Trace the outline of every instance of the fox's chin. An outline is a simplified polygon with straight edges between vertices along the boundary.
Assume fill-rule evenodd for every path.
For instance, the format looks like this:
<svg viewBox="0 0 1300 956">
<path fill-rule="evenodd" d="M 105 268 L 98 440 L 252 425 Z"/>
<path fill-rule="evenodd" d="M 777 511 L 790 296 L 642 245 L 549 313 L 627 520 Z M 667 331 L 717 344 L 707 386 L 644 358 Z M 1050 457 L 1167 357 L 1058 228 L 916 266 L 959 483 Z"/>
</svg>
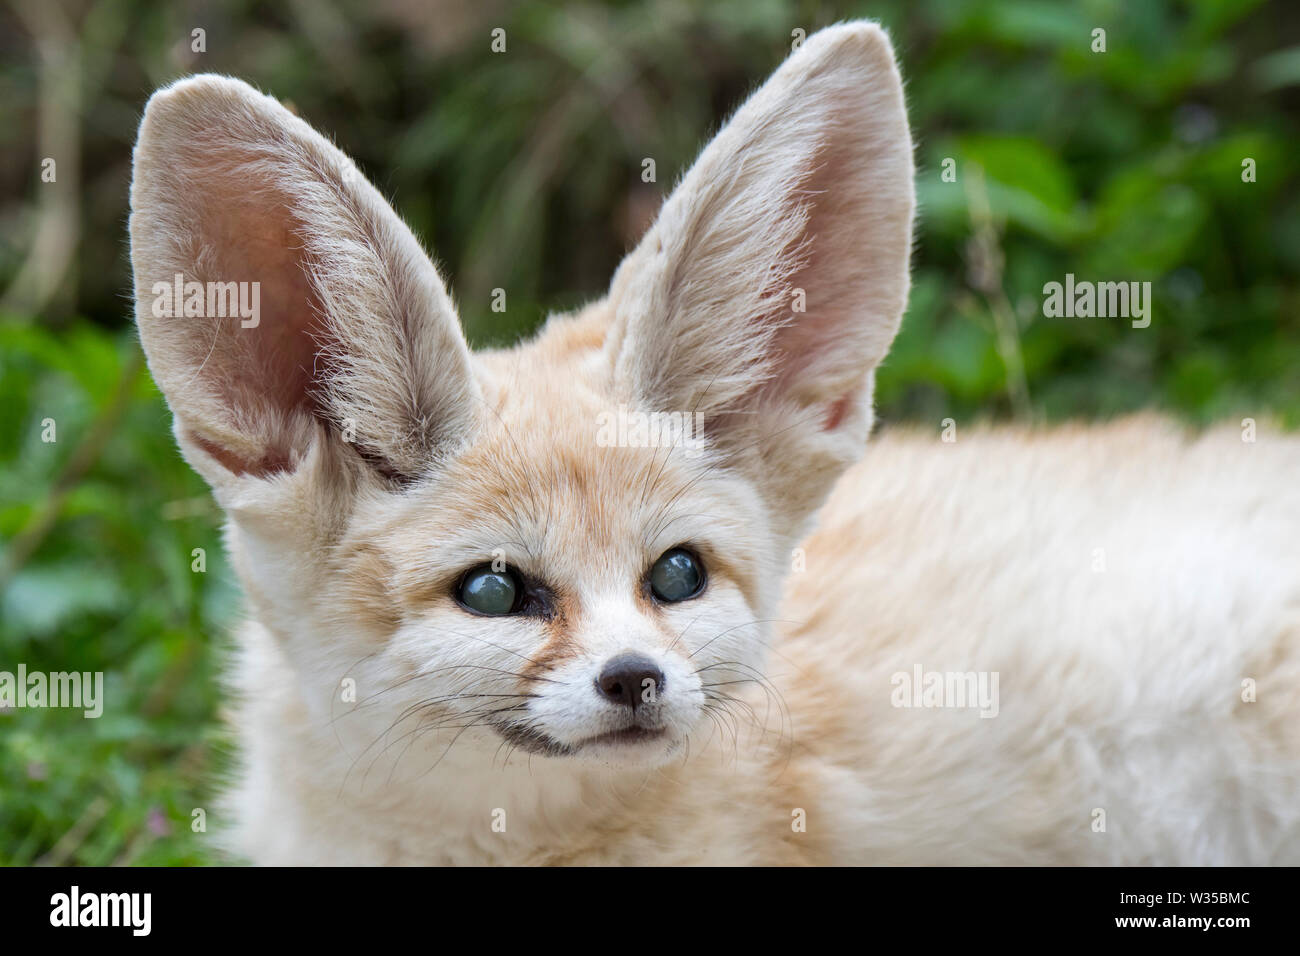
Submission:
<svg viewBox="0 0 1300 956">
<path fill-rule="evenodd" d="M 588 739 L 574 752 L 574 756 L 586 762 L 611 767 L 657 767 L 671 760 L 681 752 L 685 739 L 664 729 L 649 731 L 637 728 L 624 731 L 602 734 Z"/>
<path fill-rule="evenodd" d="M 634 726 L 590 736 L 571 743 L 559 740 L 535 726 L 509 723 L 493 727 L 499 734 L 518 749 L 534 755 L 569 758 L 598 765 L 626 767 L 631 766 L 655 766 L 667 762 L 680 752 L 685 739 L 663 727 L 648 727 Z"/>
</svg>

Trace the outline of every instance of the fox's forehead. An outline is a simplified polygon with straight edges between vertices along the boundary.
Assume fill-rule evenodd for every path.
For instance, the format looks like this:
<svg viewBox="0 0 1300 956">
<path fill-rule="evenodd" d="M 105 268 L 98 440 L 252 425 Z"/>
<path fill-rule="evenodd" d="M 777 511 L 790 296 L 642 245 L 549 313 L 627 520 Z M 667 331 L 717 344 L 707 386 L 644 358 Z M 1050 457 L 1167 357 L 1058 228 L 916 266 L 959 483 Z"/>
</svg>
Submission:
<svg viewBox="0 0 1300 956">
<path fill-rule="evenodd" d="M 684 512 L 726 511 L 729 500 L 709 479 L 713 464 L 705 456 L 688 457 L 680 447 L 653 447 L 640 444 L 601 444 L 598 434 L 598 407 L 584 403 L 510 413 L 486 421 L 477 439 L 428 483 L 412 491 L 400 524 L 422 526 L 437 533 L 444 547 L 469 551 L 504 551 L 515 564 L 558 551 L 582 553 L 617 564 L 638 560 L 670 538 L 668 545 L 691 537 L 691 525 Z"/>
<path fill-rule="evenodd" d="M 667 549 L 685 543 L 716 554 L 719 560 L 739 565 L 738 556 L 760 550 L 761 508 L 748 484 L 730 475 L 716 452 L 705 444 L 666 443 L 663 436 L 636 432 L 636 421 L 620 423 L 619 416 L 638 413 L 611 405 L 608 395 L 592 385 L 553 376 L 537 380 L 523 374 L 508 378 L 473 441 L 428 480 L 409 490 L 397 508 L 386 508 L 371 536 L 404 565 L 417 553 L 428 570 L 464 567 L 498 559 L 557 584 L 579 588 L 621 587 Z M 752 571 L 737 566 L 732 574 L 744 588 Z M 497 359 L 516 360 L 507 353 Z"/>
<path fill-rule="evenodd" d="M 616 400 L 611 363 L 605 352 L 606 333 L 614 321 L 613 309 L 605 299 L 588 306 L 576 314 L 551 316 L 533 338 L 510 348 L 475 352 L 474 357 L 477 376 L 494 413 L 511 418 L 525 418 L 537 412 L 554 413 L 565 409 L 586 414 Z"/>
<path fill-rule="evenodd" d="M 707 475 L 717 464 L 702 438 L 658 427 L 662 416 L 636 407 L 614 389 L 602 345 L 608 315 L 602 302 L 575 316 L 552 318 L 535 339 L 510 349 L 475 354 L 484 400 L 475 437 L 421 493 L 457 503 L 458 518 L 490 528 L 506 525 L 540 547 L 542 537 L 568 534 L 605 553 L 627 544 L 635 530 L 637 548 L 650 547 L 673 516 L 673 508 L 695 484 L 708 497 Z"/>
</svg>

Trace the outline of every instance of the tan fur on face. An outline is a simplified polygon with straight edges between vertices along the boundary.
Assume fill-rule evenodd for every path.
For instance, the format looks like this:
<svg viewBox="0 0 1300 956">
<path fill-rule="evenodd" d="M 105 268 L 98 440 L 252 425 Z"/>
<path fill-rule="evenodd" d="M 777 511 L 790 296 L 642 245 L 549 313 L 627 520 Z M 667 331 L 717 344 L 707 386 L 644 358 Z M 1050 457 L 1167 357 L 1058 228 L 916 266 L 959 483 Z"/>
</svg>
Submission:
<svg viewBox="0 0 1300 956">
<path fill-rule="evenodd" d="M 556 616 L 539 624 L 532 644 L 518 647 L 521 674 L 530 681 L 589 649 L 582 635 L 591 601 L 621 599 L 628 615 L 637 615 L 659 648 L 672 646 L 682 627 L 673 614 L 645 599 L 644 578 L 654 560 L 671 547 L 686 543 L 708 559 L 711 590 L 730 589 L 756 619 L 771 607 L 771 597 L 762 596 L 762 554 L 776 547 L 765 535 L 766 517 L 751 488 L 720 467 L 717 454 L 688 459 L 680 449 L 598 447 L 596 421 L 616 401 L 608 384 L 589 370 L 601 360 L 599 341 L 585 332 L 595 324 L 592 315 L 553 321 L 537 340 L 522 348 L 483 356 L 480 371 L 494 406 L 474 445 L 445 464 L 439 476 L 409 493 L 400 505 L 384 504 L 387 520 L 367 539 L 396 570 L 391 581 L 394 598 L 408 621 L 433 612 L 460 615 L 449 595 L 460 571 L 501 553 L 508 564 L 545 583 L 554 593 Z M 698 647 L 698 634 L 686 633 L 679 644 L 683 654 Z M 766 629 L 755 625 L 755 638 L 762 641 Z"/>
<path fill-rule="evenodd" d="M 176 417 L 177 439 L 229 515 L 228 542 L 251 610 L 231 682 L 244 765 L 223 813 L 234 851 L 260 862 L 382 864 L 1247 863 L 1300 861 L 1300 539 L 1299 442 L 1265 428 L 1252 446 L 1225 428 L 1192 440 L 1154 419 L 1040 432 L 964 429 L 954 445 L 928 432 L 887 432 L 862 459 L 872 422 L 871 385 L 905 308 L 913 210 L 912 157 L 900 78 L 883 31 L 854 22 L 813 34 L 739 110 L 688 172 L 600 301 L 515 348 L 471 355 L 438 274 L 404 225 L 341 152 L 273 100 L 228 77 L 195 77 L 158 92 L 147 107 L 136 152 L 131 233 L 142 344 Z M 172 275 L 265 283 L 263 326 L 153 315 L 149 290 Z M 913 667 L 1002 675 L 999 715 L 897 706 L 892 683 Z M 644 656 L 663 672 L 658 694 L 637 709 L 661 735 L 635 745 L 601 742 L 627 728 L 628 710 L 597 693 L 602 666 L 624 652 Z M 538 612 L 492 617 L 469 613 L 455 598 L 465 572 L 504 560 L 544 595 Z M 702 414 L 702 448 L 611 447 L 597 437 L 604 414 Z M 655 559 L 677 545 L 693 548 L 708 571 L 704 592 L 675 604 L 654 599 L 645 582 Z M 1105 574 L 1090 567 L 1096 548 L 1109 556 Z M 1258 684 L 1258 700 L 1242 700 L 1243 679 Z"/>
</svg>

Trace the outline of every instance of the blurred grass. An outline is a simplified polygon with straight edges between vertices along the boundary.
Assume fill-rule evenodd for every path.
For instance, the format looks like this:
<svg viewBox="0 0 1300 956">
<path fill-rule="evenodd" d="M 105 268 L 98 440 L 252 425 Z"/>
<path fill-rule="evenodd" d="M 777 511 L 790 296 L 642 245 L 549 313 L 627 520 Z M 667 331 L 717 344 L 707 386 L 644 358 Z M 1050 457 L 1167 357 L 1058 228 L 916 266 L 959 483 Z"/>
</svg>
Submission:
<svg viewBox="0 0 1300 956">
<path fill-rule="evenodd" d="M 191 812 L 208 804 L 228 757 L 215 682 L 220 648 L 240 601 L 220 546 L 219 517 L 203 484 L 177 456 L 162 399 L 141 367 L 129 320 L 129 267 L 124 231 L 133 129 L 150 90 L 185 72 L 234 73 L 281 97 L 350 152 L 441 259 L 475 344 L 510 342 L 544 317 L 598 295 L 676 178 L 725 114 L 788 53 L 792 34 L 858 15 L 878 18 L 892 31 L 908 82 L 923 208 L 910 313 L 877 385 L 884 420 L 1101 417 L 1152 406 L 1195 422 L 1242 414 L 1300 424 L 1300 16 L 1294 4 L 1223 0 L 1059 3 L 1035 0 L 806 3 L 656 0 L 633 3 L 294 2 L 287 5 L 14 0 L 0 12 L 0 408 L 0 670 L 104 670 L 109 705 L 98 721 L 59 709 L 0 713 L 0 863 L 197 863 L 212 860 L 206 835 L 191 832 Z M 1042 318 L 1042 286 L 1072 271 L 1079 279 L 1152 281 L 1156 308 L 1148 330 L 1118 320 Z M 488 52 L 493 27 L 507 29 L 507 53 Z M 44 156 L 58 158 L 57 183 L 39 181 Z M 490 312 L 491 289 L 507 289 L 507 313 Z M 656 159 L 658 183 L 640 182 L 643 158 Z M 1094 28 L 1107 30 L 1107 53 L 1090 52 Z M 1256 160 L 1257 182 L 1241 182 L 1242 158 Z M 192 29 L 206 30 L 207 52 L 190 51 Z M 191 572 L 193 548 L 206 550 L 206 573 Z M 45 418 L 56 420 L 57 442 L 40 440 Z M 945 158 L 955 161 L 957 182 L 942 181 Z"/>
</svg>

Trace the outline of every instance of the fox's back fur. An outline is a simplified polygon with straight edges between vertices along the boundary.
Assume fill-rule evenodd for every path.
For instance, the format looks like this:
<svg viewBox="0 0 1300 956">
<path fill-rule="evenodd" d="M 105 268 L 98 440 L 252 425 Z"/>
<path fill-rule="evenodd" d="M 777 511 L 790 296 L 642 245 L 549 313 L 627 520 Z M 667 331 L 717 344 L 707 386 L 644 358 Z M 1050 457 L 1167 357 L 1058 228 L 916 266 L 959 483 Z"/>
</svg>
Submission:
<svg viewBox="0 0 1300 956">
<path fill-rule="evenodd" d="M 407 228 L 339 150 L 273 100 L 228 77 L 192 77 L 154 95 L 140 129 L 132 197 L 132 250 L 142 343 L 175 415 L 179 445 L 228 513 L 228 545 L 250 607 L 229 684 L 242 764 L 217 823 L 237 856 L 265 863 L 413 864 L 1227 863 L 1300 863 L 1300 442 L 1262 425 L 1249 442 L 1235 425 L 1192 435 L 1155 417 L 1050 429 L 873 429 L 872 384 L 905 308 L 913 210 L 912 159 L 900 78 L 882 30 L 855 22 L 812 35 L 707 146 L 599 301 L 511 350 L 471 353 L 442 280 Z M 257 281 L 263 309 L 254 322 L 153 307 L 175 277 L 199 283 Z M 705 423 L 694 443 L 599 439 L 598 423 L 610 416 L 673 414 Z M 466 576 L 488 570 L 526 595 L 498 614 L 467 604 Z M 673 553 L 700 571 L 697 591 L 666 596 L 652 572 Z M 986 682 L 980 705 L 922 691 L 934 674 Z M 654 692 L 637 700 L 605 672 L 631 657 Z"/>
<path fill-rule="evenodd" d="M 821 815 L 832 816 L 824 859 L 846 844 L 872 847 L 853 858 L 880 862 L 1234 864 L 1300 861 L 1300 804 L 1296 800 L 1300 750 L 1300 541 L 1300 500 L 1289 486 L 1300 444 L 1273 431 L 1250 446 L 1231 425 L 1194 436 L 1155 418 L 1138 417 L 1103 426 L 972 431 L 945 445 L 935 433 L 881 431 L 865 459 L 838 485 L 805 547 L 808 571 L 791 577 L 783 614 L 792 620 L 777 650 L 793 667 L 789 690 L 799 740 L 838 770 L 819 785 Z M 1001 704 L 995 719 L 983 719 L 973 710 L 898 710 L 879 689 L 917 664 L 936 672 L 998 671 Z"/>
</svg>

